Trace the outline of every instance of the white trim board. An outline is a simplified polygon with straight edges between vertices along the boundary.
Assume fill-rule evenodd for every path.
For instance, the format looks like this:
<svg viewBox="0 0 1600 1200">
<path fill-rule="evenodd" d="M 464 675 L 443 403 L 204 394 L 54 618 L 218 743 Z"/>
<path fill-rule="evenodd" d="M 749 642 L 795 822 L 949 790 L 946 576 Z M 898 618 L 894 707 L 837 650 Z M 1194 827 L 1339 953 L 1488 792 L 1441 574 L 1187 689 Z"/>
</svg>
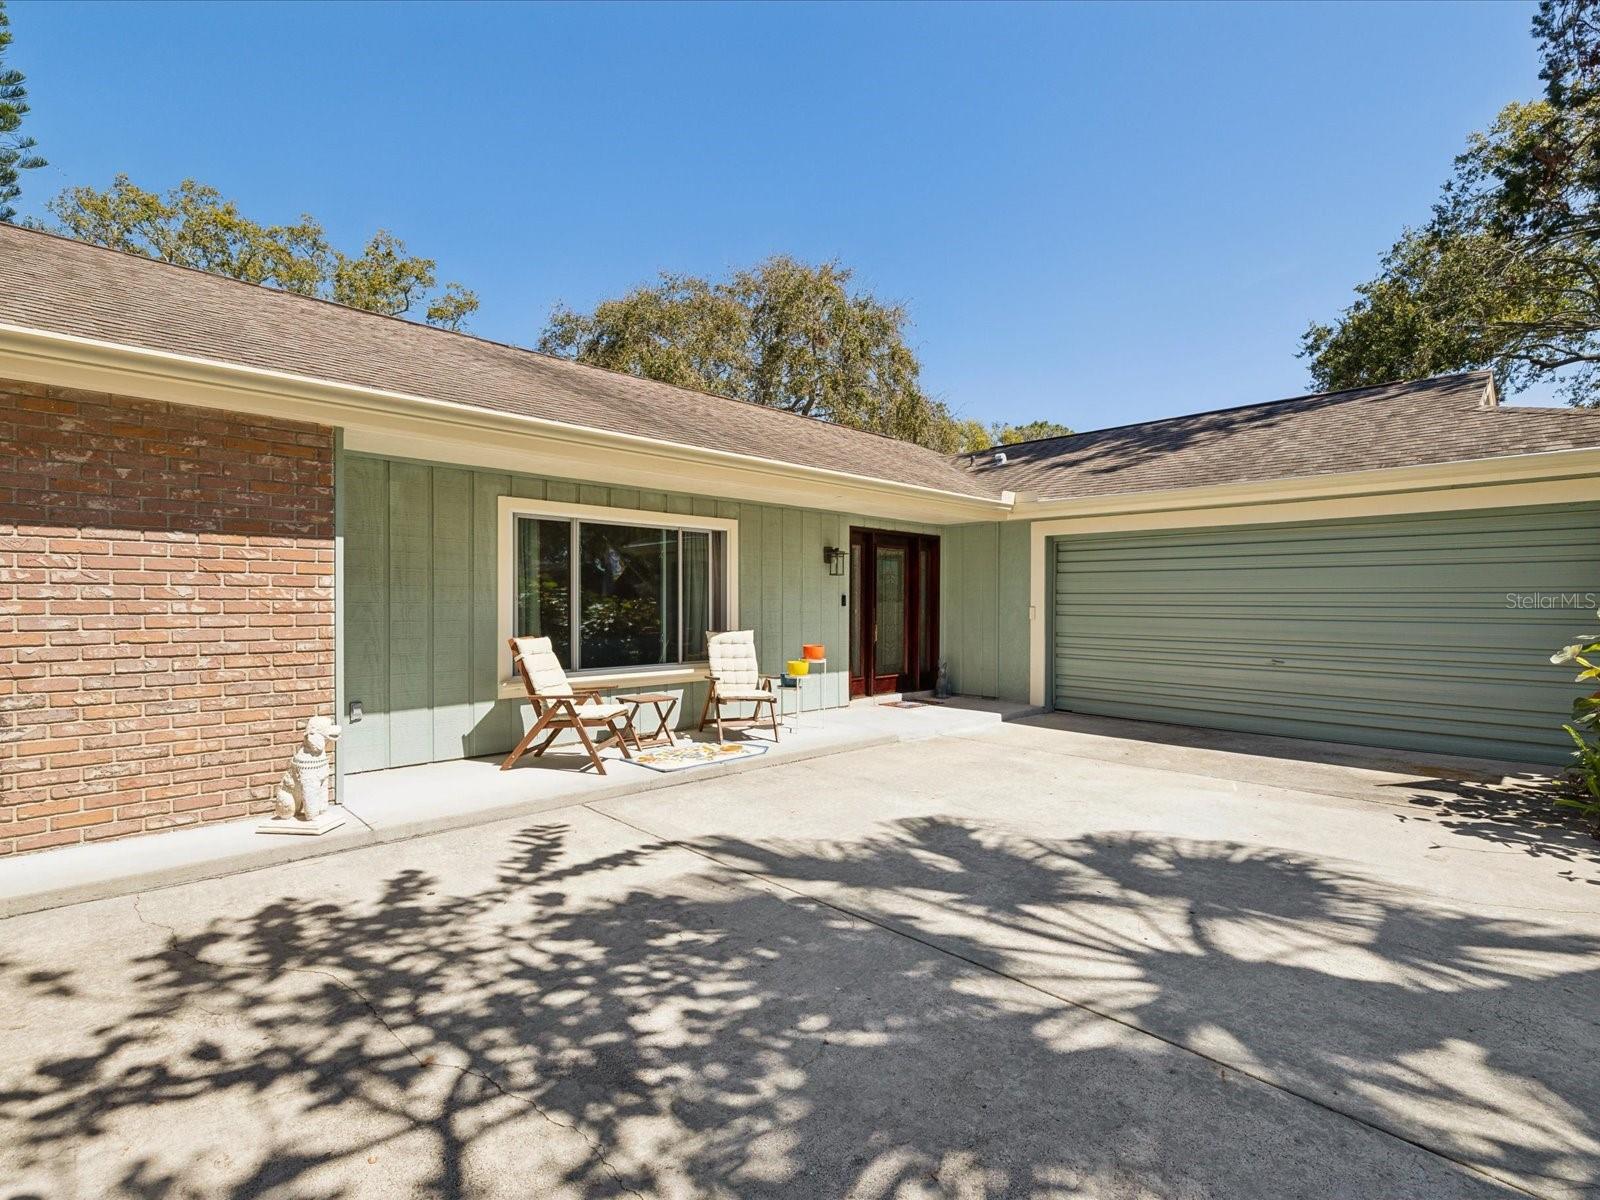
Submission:
<svg viewBox="0 0 1600 1200">
<path fill-rule="evenodd" d="M 990 499 L 835 469 L 788 462 L 384 390 L 0 324 L 0 377 L 345 428 L 347 451 L 606 482 L 611 484 L 899 519 L 952 522 L 1002 519 L 1013 498 Z"/>
<path fill-rule="evenodd" d="M 1501 487 L 1506 485 L 1590 478 L 1600 475 L 1600 449 L 1577 449 L 1536 452 L 1349 472 L 1294 476 L 1238 483 L 1175 488 L 1066 499 L 1023 499 L 1016 504 L 1009 520 L 1034 520 L 1103 517 L 1126 521 L 1138 514 L 1172 514 L 1187 510 L 1204 510 L 1207 514 L 1229 507 L 1251 506 L 1262 512 L 1289 502 L 1351 500 L 1365 496 L 1390 497 L 1413 492 Z M 1491 507 L 1495 502 L 1479 497 L 1467 507 Z M 1216 523 L 1208 514 L 1203 523 Z"/>
<path fill-rule="evenodd" d="M 346 430 L 346 451 L 527 473 L 929 524 L 1041 519 L 1238 504 L 1273 504 L 1292 499 L 1480 485 L 1600 471 L 1600 449 L 1582 449 L 1137 494 L 1065 500 L 1019 499 L 1011 491 L 990 499 L 834 469 L 792 463 L 487 409 L 470 405 L 0 323 L 0 377 L 321 424 Z"/>
</svg>

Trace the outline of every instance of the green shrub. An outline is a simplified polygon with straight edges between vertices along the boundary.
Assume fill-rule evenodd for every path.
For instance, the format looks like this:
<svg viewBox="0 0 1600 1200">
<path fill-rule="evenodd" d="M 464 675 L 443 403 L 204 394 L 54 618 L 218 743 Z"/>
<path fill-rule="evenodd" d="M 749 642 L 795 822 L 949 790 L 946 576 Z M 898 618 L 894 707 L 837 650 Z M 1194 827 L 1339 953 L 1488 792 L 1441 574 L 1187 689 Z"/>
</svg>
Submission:
<svg viewBox="0 0 1600 1200">
<path fill-rule="evenodd" d="M 1600 838 L 1600 690 L 1574 699 L 1572 710 L 1572 723 L 1563 726 L 1575 744 L 1574 764 L 1568 772 L 1571 793 L 1557 798 L 1556 805 L 1575 810 L 1591 824 L 1591 833 Z M 1549 659 L 1555 665 L 1575 664 L 1581 669 L 1574 682 L 1585 683 L 1600 679 L 1600 635 L 1585 635 L 1579 640 L 1565 646 Z"/>
</svg>

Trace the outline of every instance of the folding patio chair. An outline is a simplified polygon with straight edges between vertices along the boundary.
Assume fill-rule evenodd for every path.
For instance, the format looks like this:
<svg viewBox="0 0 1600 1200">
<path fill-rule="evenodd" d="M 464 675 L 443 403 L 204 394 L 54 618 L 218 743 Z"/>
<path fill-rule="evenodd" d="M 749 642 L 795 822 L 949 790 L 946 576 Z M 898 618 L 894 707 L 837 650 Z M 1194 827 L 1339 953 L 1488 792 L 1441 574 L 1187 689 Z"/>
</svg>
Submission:
<svg viewBox="0 0 1600 1200">
<path fill-rule="evenodd" d="M 769 726 L 775 743 L 779 738 L 776 696 L 772 689 L 772 678 L 760 675 L 752 630 L 708 633 L 708 692 L 699 727 L 703 731 L 709 720 L 714 720 L 720 741 L 725 727 L 736 729 L 755 728 L 765 724 Z M 754 705 L 752 716 L 724 720 L 721 710 L 726 704 L 748 704 Z M 767 707 L 767 720 L 763 722 L 760 711 L 763 705 Z"/>
<path fill-rule="evenodd" d="M 598 773 L 607 773 L 589 729 L 601 730 L 600 740 L 615 736 L 625 758 L 632 759 L 628 740 L 638 743 L 627 704 L 605 701 L 596 689 L 575 689 L 569 682 L 548 637 L 510 637 L 514 667 L 522 681 L 536 719 L 524 737 L 503 761 L 501 771 L 512 767 L 542 733 L 544 737 L 531 752 L 537 759 L 562 731 L 575 730 Z"/>
</svg>

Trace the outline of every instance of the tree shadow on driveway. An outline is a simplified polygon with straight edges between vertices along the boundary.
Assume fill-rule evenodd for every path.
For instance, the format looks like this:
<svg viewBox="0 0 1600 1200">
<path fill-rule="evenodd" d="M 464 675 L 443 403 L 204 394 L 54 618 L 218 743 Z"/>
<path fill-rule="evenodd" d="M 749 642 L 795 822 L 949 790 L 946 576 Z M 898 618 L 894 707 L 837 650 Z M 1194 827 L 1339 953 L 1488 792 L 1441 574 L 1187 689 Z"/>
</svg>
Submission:
<svg viewBox="0 0 1600 1200">
<path fill-rule="evenodd" d="M 95 1023 L 20 1042 L 0 1088 L 0 1177 L 26 1181 L 14 1194 L 159 1197 L 586 1196 L 996 1197 L 1001 1196 L 1483 1196 L 1503 1194 L 1491 1175 L 1545 1195 L 1574 1195 L 1600 1181 L 1591 1048 L 1600 936 L 1454 910 L 1307 856 L 1217 842 L 1116 833 L 1050 842 L 935 817 L 894 823 L 859 842 L 653 842 L 583 858 L 566 824 L 540 824 L 515 835 L 493 881 L 452 886 L 449 871 L 398 870 L 358 902 L 284 896 L 239 916 L 219 916 L 74 981 L 12 952 L 0 990 L 14 1004 L 69 1015 L 88 993 L 99 997 Z"/>
<path fill-rule="evenodd" d="M 1413 783 L 1388 785 L 1412 790 L 1405 803 L 1415 811 L 1401 820 L 1438 824 L 1441 829 L 1497 847 L 1569 864 L 1569 869 L 1559 874 L 1571 881 L 1600 886 L 1600 843 L 1584 820 L 1555 804 L 1558 784 L 1553 777 L 1531 774 L 1500 779 L 1430 779 L 1422 788 Z"/>
</svg>

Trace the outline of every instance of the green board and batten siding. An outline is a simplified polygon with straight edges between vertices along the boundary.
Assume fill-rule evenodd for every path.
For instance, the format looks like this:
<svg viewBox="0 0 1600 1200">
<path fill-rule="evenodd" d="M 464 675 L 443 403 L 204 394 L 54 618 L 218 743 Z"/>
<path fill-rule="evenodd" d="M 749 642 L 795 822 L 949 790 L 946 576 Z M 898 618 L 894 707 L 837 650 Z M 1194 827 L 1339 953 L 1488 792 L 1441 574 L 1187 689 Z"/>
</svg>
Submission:
<svg viewBox="0 0 1600 1200">
<path fill-rule="evenodd" d="M 942 615 L 940 641 L 952 688 L 958 693 L 1027 703 L 1029 690 L 1029 524 L 986 522 L 946 527 L 943 531 L 941 570 Z"/>
<path fill-rule="evenodd" d="M 1547 656 L 1573 634 L 1594 627 L 1591 597 L 1600 587 L 1600 505 L 1565 505 L 1306 523 L 1062 537 L 1054 541 L 1053 702 L 1072 711 L 1426 751 L 1552 762 L 1564 759 L 1568 747 L 1560 727 L 1575 692 L 1568 670 L 1551 666 Z"/>
<path fill-rule="evenodd" d="M 352 454 L 343 455 L 345 701 L 361 700 L 366 717 L 346 729 L 340 752 L 347 772 L 506 752 L 523 729 L 525 704 L 498 698 L 499 674 L 504 664 L 498 613 L 499 497 L 508 496 L 738 520 L 739 625 L 756 630 L 761 668 L 774 673 L 808 641 L 828 646 L 830 671 L 804 687 L 805 708 L 834 707 L 847 702 L 848 609 L 840 603 L 850 579 L 830 576 L 823 562 L 823 546 L 848 546 L 849 526 L 884 523 L 853 516 Z M 698 718 L 704 683 L 664 687 L 682 694 L 680 714 Z M 938 532 L 933 527 L 896 525 L 913 531 Z"/>
</svg>

